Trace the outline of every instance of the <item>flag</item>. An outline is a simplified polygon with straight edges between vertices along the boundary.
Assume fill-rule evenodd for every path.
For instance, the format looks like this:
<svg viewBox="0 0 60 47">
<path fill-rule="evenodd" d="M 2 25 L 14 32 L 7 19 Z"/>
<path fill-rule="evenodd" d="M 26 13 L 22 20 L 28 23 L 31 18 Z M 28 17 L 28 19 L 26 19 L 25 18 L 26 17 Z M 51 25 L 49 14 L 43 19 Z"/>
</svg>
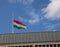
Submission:
<svg viewBox="0 0 60 47">
<path fill-rule="evenodd" d="M 20 21 L 14 20 L 13 22 L 13 26 L 19 29 L 25 29 L 26 27 L 27 26 Z"/>
</svg>

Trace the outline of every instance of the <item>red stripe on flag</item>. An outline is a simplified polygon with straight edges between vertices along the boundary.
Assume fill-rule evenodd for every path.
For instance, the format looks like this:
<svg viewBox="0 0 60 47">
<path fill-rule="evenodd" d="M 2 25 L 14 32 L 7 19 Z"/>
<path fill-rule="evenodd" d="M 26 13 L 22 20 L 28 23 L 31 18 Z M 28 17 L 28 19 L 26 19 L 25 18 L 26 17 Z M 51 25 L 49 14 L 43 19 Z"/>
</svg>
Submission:
<svg viewBox="0 0 60 47">
<path fill-rule="evenodd" d="M 24 24 L 20 21 L 14 20 L 14 23 L 16 23 L 20 25 L 27 26 Z"/>
</svg>

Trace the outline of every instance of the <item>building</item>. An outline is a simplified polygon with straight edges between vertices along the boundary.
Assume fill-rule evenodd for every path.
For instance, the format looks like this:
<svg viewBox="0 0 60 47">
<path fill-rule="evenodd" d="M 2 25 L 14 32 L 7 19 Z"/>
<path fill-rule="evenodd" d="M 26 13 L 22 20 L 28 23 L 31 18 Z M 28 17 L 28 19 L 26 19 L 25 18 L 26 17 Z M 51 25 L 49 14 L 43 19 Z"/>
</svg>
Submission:
<svg viewBox="0 0 60 47">
<path fill-rule="evenodd" d="M 19 34 L 20 33 L 15 34 L 17 33 L 13 34 L 0 34 L 0 47 L 60 47 L 60 31 L 55 31 L 57 32 L 42 32 L 28 33 L 21 33 Z"/>
</svg>

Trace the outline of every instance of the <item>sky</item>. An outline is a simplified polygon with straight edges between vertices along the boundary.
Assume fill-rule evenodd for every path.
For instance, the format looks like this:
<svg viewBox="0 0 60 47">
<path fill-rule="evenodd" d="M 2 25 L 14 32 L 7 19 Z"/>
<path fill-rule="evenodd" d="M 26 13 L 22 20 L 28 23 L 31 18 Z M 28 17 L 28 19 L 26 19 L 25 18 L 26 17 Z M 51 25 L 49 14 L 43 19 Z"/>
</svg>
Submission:
<svg viewBox="0 0 60 47">
<path fill-rule="evenodd" d="M 12 33 L 12 26 L 13 28 L 14 33 L 19 33 L 32 32 L 41 32 L 54 31 L 60 31 L 60 7 L 59 3 L 60 5 L 60 0 L 0 0 L 0 34 L 11 33 Z M 20 21 L 26 25 L 26 29 L 25 30 L 23 29 L 18 29 L 13 27 L 13 22 L 12 22 L 14 19 Z"/>
</svg>

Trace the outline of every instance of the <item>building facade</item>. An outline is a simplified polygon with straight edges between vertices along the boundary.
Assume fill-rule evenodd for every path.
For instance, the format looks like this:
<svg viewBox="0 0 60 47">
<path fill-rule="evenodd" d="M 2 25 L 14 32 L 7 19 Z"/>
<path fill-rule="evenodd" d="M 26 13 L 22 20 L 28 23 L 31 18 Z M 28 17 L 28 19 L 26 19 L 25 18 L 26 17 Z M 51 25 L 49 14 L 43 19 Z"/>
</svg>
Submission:
<svg viewBox="0 0 60 47">
<path fill-rule="evenodd" d="M 0 34 L 0 47 L 60 47 L 60 31 L 55 31 L 57 32 L 42 32 L 28 33 L 21 33 L 19 34 L 20 33 L 14 34 Z"/>
</svg>

